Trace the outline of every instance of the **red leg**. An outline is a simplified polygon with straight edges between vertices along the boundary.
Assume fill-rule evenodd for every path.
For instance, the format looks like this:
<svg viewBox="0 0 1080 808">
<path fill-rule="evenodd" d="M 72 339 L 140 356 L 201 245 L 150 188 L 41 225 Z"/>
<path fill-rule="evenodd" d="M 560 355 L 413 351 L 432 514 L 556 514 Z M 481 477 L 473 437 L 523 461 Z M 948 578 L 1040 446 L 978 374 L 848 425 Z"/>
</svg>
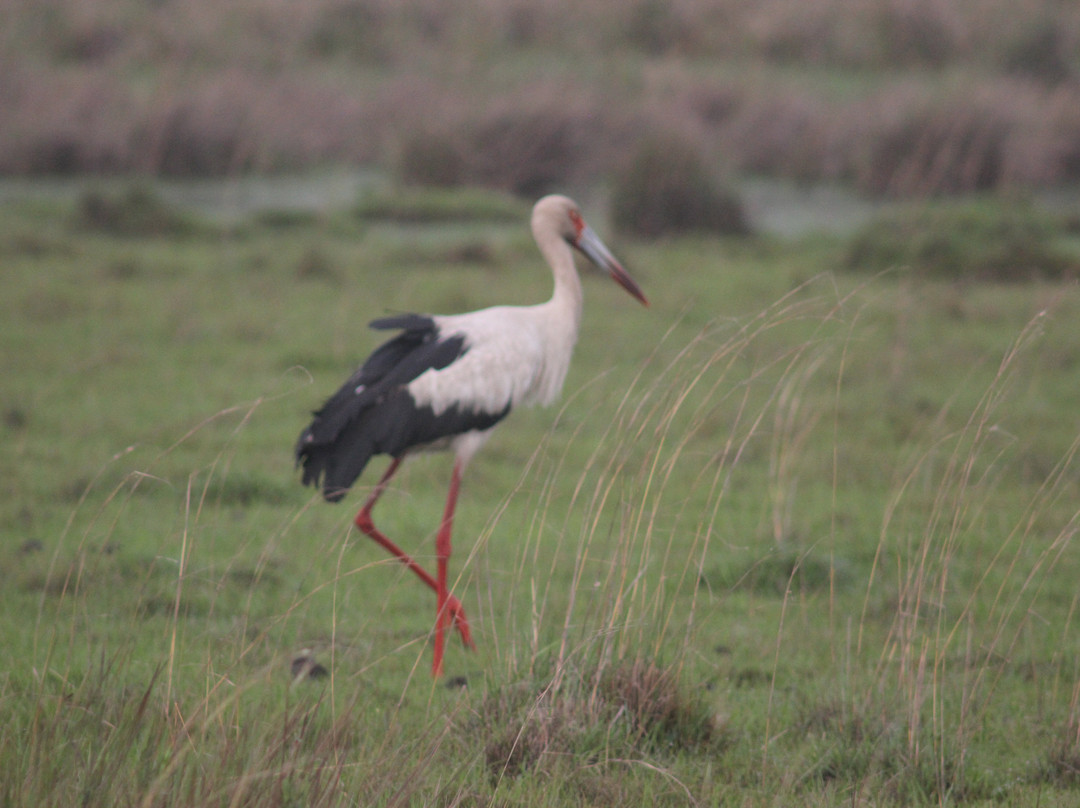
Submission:
<svg viewBox="0 0 1080 808">
<path fill-rule="evenodd" d="M 442 665 L 444 645 L 444 637 L 447 624 L 452 618 L 449 594 L 447 590 L 447 573 L 448 563 L 451 552 L 451 537 L 453 518 L 460 485 L 462 469 L 459 463 L 455 462 L 442 521 L 436 539 L 437 577 L 437 612 L 434 643 L 433 664 L 433 676 L 442 675 Z"/>
<path fill-rule="evenodd" d="M 376 503 L 386 489 L 391 478 L 401 465 L 403 458 L 394 458 L 391 463 L 355 518 L 355 524 L 365 535 L 374 540 L 401 561 L 429 587 L 439 595 L 440 589 L 437 581 L 413 559 L 376 528 L 373 522 L 371 513 Z M 439 603 L 439 614 L 445 613 L 459 632 L 466 647 L 475 648 L 470 632 L 468 622 L 462 605 L 456 597 L 447 594 L 444 601 Z M 445 585 L 441 591 L 446 592 Z M 456 500 L 456 489 L 453 496 Z"/>
</svg>

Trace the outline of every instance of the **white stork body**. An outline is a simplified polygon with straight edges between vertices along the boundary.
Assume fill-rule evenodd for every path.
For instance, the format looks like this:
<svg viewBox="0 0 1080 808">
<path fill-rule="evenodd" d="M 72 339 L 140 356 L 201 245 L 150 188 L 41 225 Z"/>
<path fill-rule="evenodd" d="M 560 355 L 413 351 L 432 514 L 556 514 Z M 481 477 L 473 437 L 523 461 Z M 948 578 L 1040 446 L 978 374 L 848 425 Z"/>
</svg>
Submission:
<svg viewBox="0 0 1080 808">
<path fill-rule="evenodd" d="M 565 380 L 577 335 L 580 310 L 558 310 L 549 303 L 524 307 L 500 306 L 460 315 L 431 317 L 440 338 L 460 336 L 463 341 L 463 355 L 443 369 L 428 369 L 405 387 L 416 404 L 430 406 L 436 416 L 453 407 L 494 415 L 523 406 L 548 405 L 556 401 Z M 450 437 L 450 444 L 459 460 L 467 461 L 471 456 L 466 447 L 480 448 L 494 427 L 479 432 L 475 430 Z"/>
<path fill-rule="evenodd" d="M 461 603 L 446 591 L 446 564 L 450 551 L 450 530 L 461 474 L 497 424 L 516 406 L 553 403 L 562 389 L 578 333 L 583 297 L 571 247 L 577 248 L 644 304 L 648 304 L 640 289 L 582 219 L 575 203 L 563 196 L 548 196 L 537 202 L 532 215 L 532 232 L 554 275 L 554 294 L 547 302 L 532 306 L 498 306 L 460 315 L 402 315 L 372 322 L 374 329 L 401 329 L 401 333 L 378 348 L 351 378 L 320 409 L 297 443 L 296 452 L 305 484 L 320 485 L 328 502 L 341 499 L 374 454 L 387 454 L 394 459 L 355 520 L 361 530 L 387 548 L 437 592 L 438 604 L 433 671 L 441 674 L 444 630 L 452 620 L 467 645 L 473 645 Z M 454 472 L 437 541 L 438 579 L 432 577 L 373 526 L 371 510 L 404 457 L 410 452 L 448 448 L 455 454 Z"/>
</svg>

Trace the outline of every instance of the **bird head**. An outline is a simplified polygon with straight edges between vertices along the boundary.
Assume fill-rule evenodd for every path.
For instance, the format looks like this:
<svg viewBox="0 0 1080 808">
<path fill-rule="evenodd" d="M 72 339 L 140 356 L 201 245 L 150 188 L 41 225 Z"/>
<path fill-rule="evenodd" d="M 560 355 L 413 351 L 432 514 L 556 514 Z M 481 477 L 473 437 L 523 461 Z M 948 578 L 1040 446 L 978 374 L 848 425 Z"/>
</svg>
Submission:
<svg viewBox="0 0 1080 808">
<path fill-rule="evenodd" d="M 536 202 L 533 214 L 533 228 L 554 226 L 565 241 L 584 255 L 595 265 L 606 273 L 629 293 L 647 307 L 648 301 L 640 287 L 630 276 L 596 233 L 584 220 L 576 203 L 567 197 L 559 195 L 549 195 Z"/>
</svg>

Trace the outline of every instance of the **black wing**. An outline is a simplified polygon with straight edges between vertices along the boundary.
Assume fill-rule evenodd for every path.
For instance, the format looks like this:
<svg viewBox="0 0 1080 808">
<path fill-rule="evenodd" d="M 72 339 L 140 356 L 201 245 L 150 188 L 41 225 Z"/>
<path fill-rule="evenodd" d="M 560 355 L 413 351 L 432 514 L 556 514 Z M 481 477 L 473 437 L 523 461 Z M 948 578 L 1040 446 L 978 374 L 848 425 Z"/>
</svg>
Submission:
<svg viewBox="0 0 1080 808">
<path fill-rule="evenodd" d="M 430 408 L 417 406 L 405 388 L 407 384 L 429 369 L 443 369 L 467 352 L 464 337 L 457 335 L 448 337 L 441 335 L 433 319 L 421 315 L 409 314 L 373 321 L 371 327 L 382 330 L 402 328 L 402 333 L 380 346 L 334 395 L 315 413 L 312 423 L 301 433 L 295 449 L 297 463 L 303 468 L 302 483 L 321 487 L 327 501 L 339 501 L 374 454 L 384 454 L 399 457 L 410 448 L 471 429 L 486 429 L 506 414 L 460 413 L 452 408 L 435 417 Z"/>
<path fill-rule="evenodd" d="M 358 370 L 314 414 L 313 422 L 301 433 L 295 448 L 296 460 L 303 470 L 302 484 L 317 486 L 322 483 L 324 495 L 330 502 L 340 499 L 362 471 L 373 454 L 383 451 L 384 436 L 372 432 L 364 416 L 429 368 L 443 368 L 463 354 L 463 339 L 458 337 L 440 341 L 437 327 L 431 318 L 418 315 L 404 315 L 371 322 L 371 327 L 382 330 L 400 328 L 402 333 L 377 348 Z"/>
</svg>

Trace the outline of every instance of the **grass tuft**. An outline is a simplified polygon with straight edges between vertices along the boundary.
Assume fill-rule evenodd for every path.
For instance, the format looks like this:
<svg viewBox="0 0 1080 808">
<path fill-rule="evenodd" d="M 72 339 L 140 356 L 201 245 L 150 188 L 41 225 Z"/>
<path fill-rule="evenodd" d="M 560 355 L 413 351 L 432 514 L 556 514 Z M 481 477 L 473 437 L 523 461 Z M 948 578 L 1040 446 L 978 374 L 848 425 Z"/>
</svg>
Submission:
<svg viewBox="0 0 1080 808">
<path fill-rule="evenodd" d="M 566 775 L 580 760 L 593 758 L 602 766 L 614 760 L 637 758 L 643 755 L 673 756 L 688 751 L 719 750 L 723 734 L 706 700 L 694 695 L 680 683 L 675 669 L 636 659 L 629 663 L 601 664 L 560 676 L 556 687 L 553 676 L 530 688 L 514 685 L 488 693 L 479 705 L 477 715 L 461 728 L 466 737 L 482 733 L 491 737 L 484 749 L 485 764 L 495 784 L 528 773 L 549 776 Z"/>
<path fill-rule="evenodd" d="M 676 671 L 641 659 L 614 666 L 600 677 L 599 697 L 604 706 L 602 711 L 613 716 L 612 721 L 627 721 L 630 736 L 648 748 L 669 753 L 699 749 L 713 743 L 719 736 L 715 717 L 704 699 L 691 695 L 690 691 L 679 683 Z"/>
<path fill-rule="evenodd" d="M 761 595 L 776 595 L 783 596 L 793 593 L 800 595 L 825 594 L 848 588 L 852 583 L 851 565 L 835 557 L 823 557 L 812 552 L 778 549 L 742 569 L 717 568 L 706 571 L 701 578 L 701 584 L 714 591 L 745 589 Z"/>
</svg>

